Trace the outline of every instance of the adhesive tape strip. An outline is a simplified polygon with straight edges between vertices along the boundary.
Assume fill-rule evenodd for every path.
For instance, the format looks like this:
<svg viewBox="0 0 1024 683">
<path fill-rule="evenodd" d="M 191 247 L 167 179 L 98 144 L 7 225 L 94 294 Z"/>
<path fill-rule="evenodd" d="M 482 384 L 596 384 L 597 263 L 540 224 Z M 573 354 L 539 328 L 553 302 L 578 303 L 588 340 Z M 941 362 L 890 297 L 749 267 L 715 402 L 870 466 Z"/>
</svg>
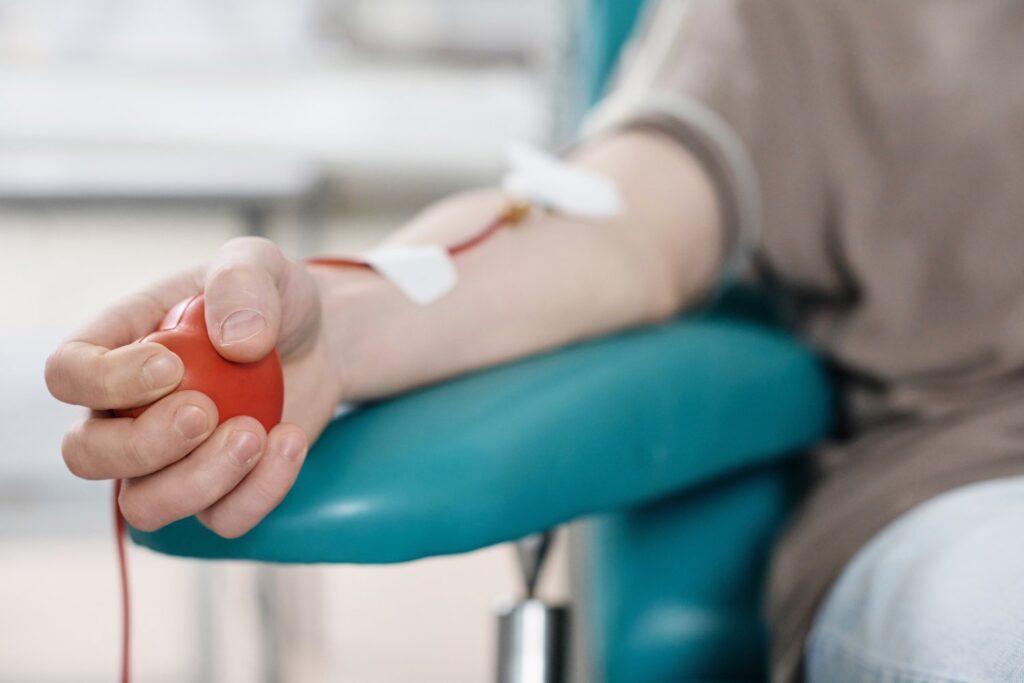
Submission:
<svg viewBox="0 0 1024 683">
<path fill-rule="evenodd" d="M 503 189 L 511 195 L 564 214 L 592 218 L 611 218 L 623 212 L 623 201 L 618 188 L 614 181 L 597 173 L 573 166 L 534 147 L 522 143 L 512 142 L 506 146 L 506 155 L 509 169 L 502 181 Z"/>
<path fill-rule="evenodd" d="M 450 255 L 445 248 L 435 245 L 402 247 L 382 247 L 364 254 L 362 258 L 375 270 L 394 284 L 412 301 L 421 305 L 427 305 L 437 300 L 453 289 L 457 281 L 457 274 Z"/>
</svg>

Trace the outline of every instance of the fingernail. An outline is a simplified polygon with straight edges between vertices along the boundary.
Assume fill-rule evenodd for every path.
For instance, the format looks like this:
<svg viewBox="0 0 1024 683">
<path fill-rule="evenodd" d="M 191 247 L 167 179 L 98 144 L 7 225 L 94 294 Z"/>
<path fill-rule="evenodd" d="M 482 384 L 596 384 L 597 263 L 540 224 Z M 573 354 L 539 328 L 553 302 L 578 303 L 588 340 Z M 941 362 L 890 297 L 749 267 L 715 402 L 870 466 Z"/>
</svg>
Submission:
<svg viewBox="0 0 1024 683">
<path fill-rule="evenodd" d="M 221 335 L 223 343 L 227 344 L 236 343 L 249 339 L 259 333 L 267 327 L 267 321 L 259 312 L 249 309 L 234 312 L 225 319 L 221 326 Z"/>
<path fill-rule="evenodd" d="M 175 385 L 180 381 L 182 370 L 181 362 L 175 355 L 168 353 L 160 353 L 153 356 L 146 361 L 142 368 L 143 375 L 150 388 L 157 389 Z"/>
<path fill-rule="evenodd" d="M 236 431 L 230 436 L 227 446 L 227 450 L 230 456 L 240 464 L 245 465 L 249 464 L 260 455 L 260 440 L 256 435 L 251 432 L 245 431 Z"/>
<path fill-rule="evenodd" d="M 286 460 L 297 461 L 303 459 L 307 451 L 306 440 L 298 435 L 291 435 L 286 437 L 282 446 L 282 455 Z"/>
<path fill-rule="evenodd" d="M 206 413 L 196 405 L 188 404 L 177 409 L 174 415 L 174 427 L 183 438 L 187 440 L 195 439 L 203 434 L 208 430 L 209 422 Z"/>
</svg>

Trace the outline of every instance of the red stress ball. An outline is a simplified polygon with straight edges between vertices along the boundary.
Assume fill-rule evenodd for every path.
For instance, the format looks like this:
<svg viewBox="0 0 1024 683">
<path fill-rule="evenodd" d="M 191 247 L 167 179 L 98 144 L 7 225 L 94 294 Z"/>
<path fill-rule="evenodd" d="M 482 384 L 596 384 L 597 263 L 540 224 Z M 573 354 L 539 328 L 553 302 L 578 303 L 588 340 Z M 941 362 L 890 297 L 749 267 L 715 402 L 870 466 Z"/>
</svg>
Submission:
<svg viewBox="0 0 1024 683">
<path fill-rule="evenodd" d="M 184 365 L 184 376 L 176 391 L 195 390 L 207 395 L 216 405 L 221 423 L 235 416 L 250 416 L 258 420 L 268 432 L 281 421 L 284 390 L 282 369 L 276 349 L 260 361 L 249 363 L 239 363 L 226 360 L 216 350 L 210 341 L 205 320 L 205 304 L 203 295 L 196 295 L 179 303 L 168 312 L 157 330 L 138 341 L 161 344 L 180 357 Z M 148 406 L 116 411 L 117 416 L 138 417 Z"/>
</svg>

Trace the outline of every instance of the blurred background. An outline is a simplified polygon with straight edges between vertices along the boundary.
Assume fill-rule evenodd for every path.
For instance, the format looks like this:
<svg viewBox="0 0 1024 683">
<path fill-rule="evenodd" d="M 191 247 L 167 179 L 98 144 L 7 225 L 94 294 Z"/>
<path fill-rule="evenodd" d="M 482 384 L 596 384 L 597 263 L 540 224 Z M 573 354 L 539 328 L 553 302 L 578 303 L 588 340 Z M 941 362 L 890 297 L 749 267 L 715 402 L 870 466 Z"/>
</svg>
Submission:
<svg viewBox="0 0 1024 683">
<path fill-rule="evenodd" d="M 113 681 L 118 653 L 118 608 L 108 485 L 78 481 L 65 472 L 58 449 L 62 432 L 76 412 L 47 396 L 42 380 L 43 362 L 58 340 L 113 299 L 204 258 L 226 240 L 241 234 L 267 234 L 295 256 L 361 249 L 399 225 L 425 204 L 452 191 L 493 182 L 503 168 L 503 145 L 515 139 L 556 147 L 569 137 L 584 99 L 574 66 L 579 50 L 572 30 L 585 10 L 578 0 L 0 0 L 0 566 L 0 682 Z M 494 598 L 519 590 L 509 549 L 497 548 L 465 556 L 383 568 L 348 567 L 270 569 L 175 560 L 131 549 L 135 608 L 135 670 L 138 681 L 255 681 L 268 655 L 292 681 L 482 681 L 491 675 Z M 274 650 L 260 626 L 260 614 L 272 616 L 287 650 Z M 545 590 L 556 597 L 565 591 L 557 562 Z"/>
</svg>

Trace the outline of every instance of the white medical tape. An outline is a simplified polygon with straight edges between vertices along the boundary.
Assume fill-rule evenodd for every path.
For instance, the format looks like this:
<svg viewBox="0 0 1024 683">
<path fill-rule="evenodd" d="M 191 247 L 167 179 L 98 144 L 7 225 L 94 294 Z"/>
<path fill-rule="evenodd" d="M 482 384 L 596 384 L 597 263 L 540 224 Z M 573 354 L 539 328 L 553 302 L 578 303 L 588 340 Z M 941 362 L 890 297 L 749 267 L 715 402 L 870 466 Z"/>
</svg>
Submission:
<svg viewBox="0 0 1024 683">
<path fill-rule="evenodd" d="M 571 165 L 536 148 L 522 143 L 512 142 L 506 146 L 506 155 L 509 169 L 502 180 L 502 188 L 515 198 L 550 209 L 565 215 L 604 219 L 614 217 L 622 212 L 624 204 L 618 188 L 613 180 L 597 173 Z"/>
<path fill-rule="evenodd" d="M 377 272 L 397 286 L 400 291 L 413 302 L 422 305 L 427 305 L 439 299 L 453 289 L 457 281 L 457 274 L 451 257 L 445 248 L 435 245 L 382 247 L 363 254 L 361 258 Z"/>
</svg>

